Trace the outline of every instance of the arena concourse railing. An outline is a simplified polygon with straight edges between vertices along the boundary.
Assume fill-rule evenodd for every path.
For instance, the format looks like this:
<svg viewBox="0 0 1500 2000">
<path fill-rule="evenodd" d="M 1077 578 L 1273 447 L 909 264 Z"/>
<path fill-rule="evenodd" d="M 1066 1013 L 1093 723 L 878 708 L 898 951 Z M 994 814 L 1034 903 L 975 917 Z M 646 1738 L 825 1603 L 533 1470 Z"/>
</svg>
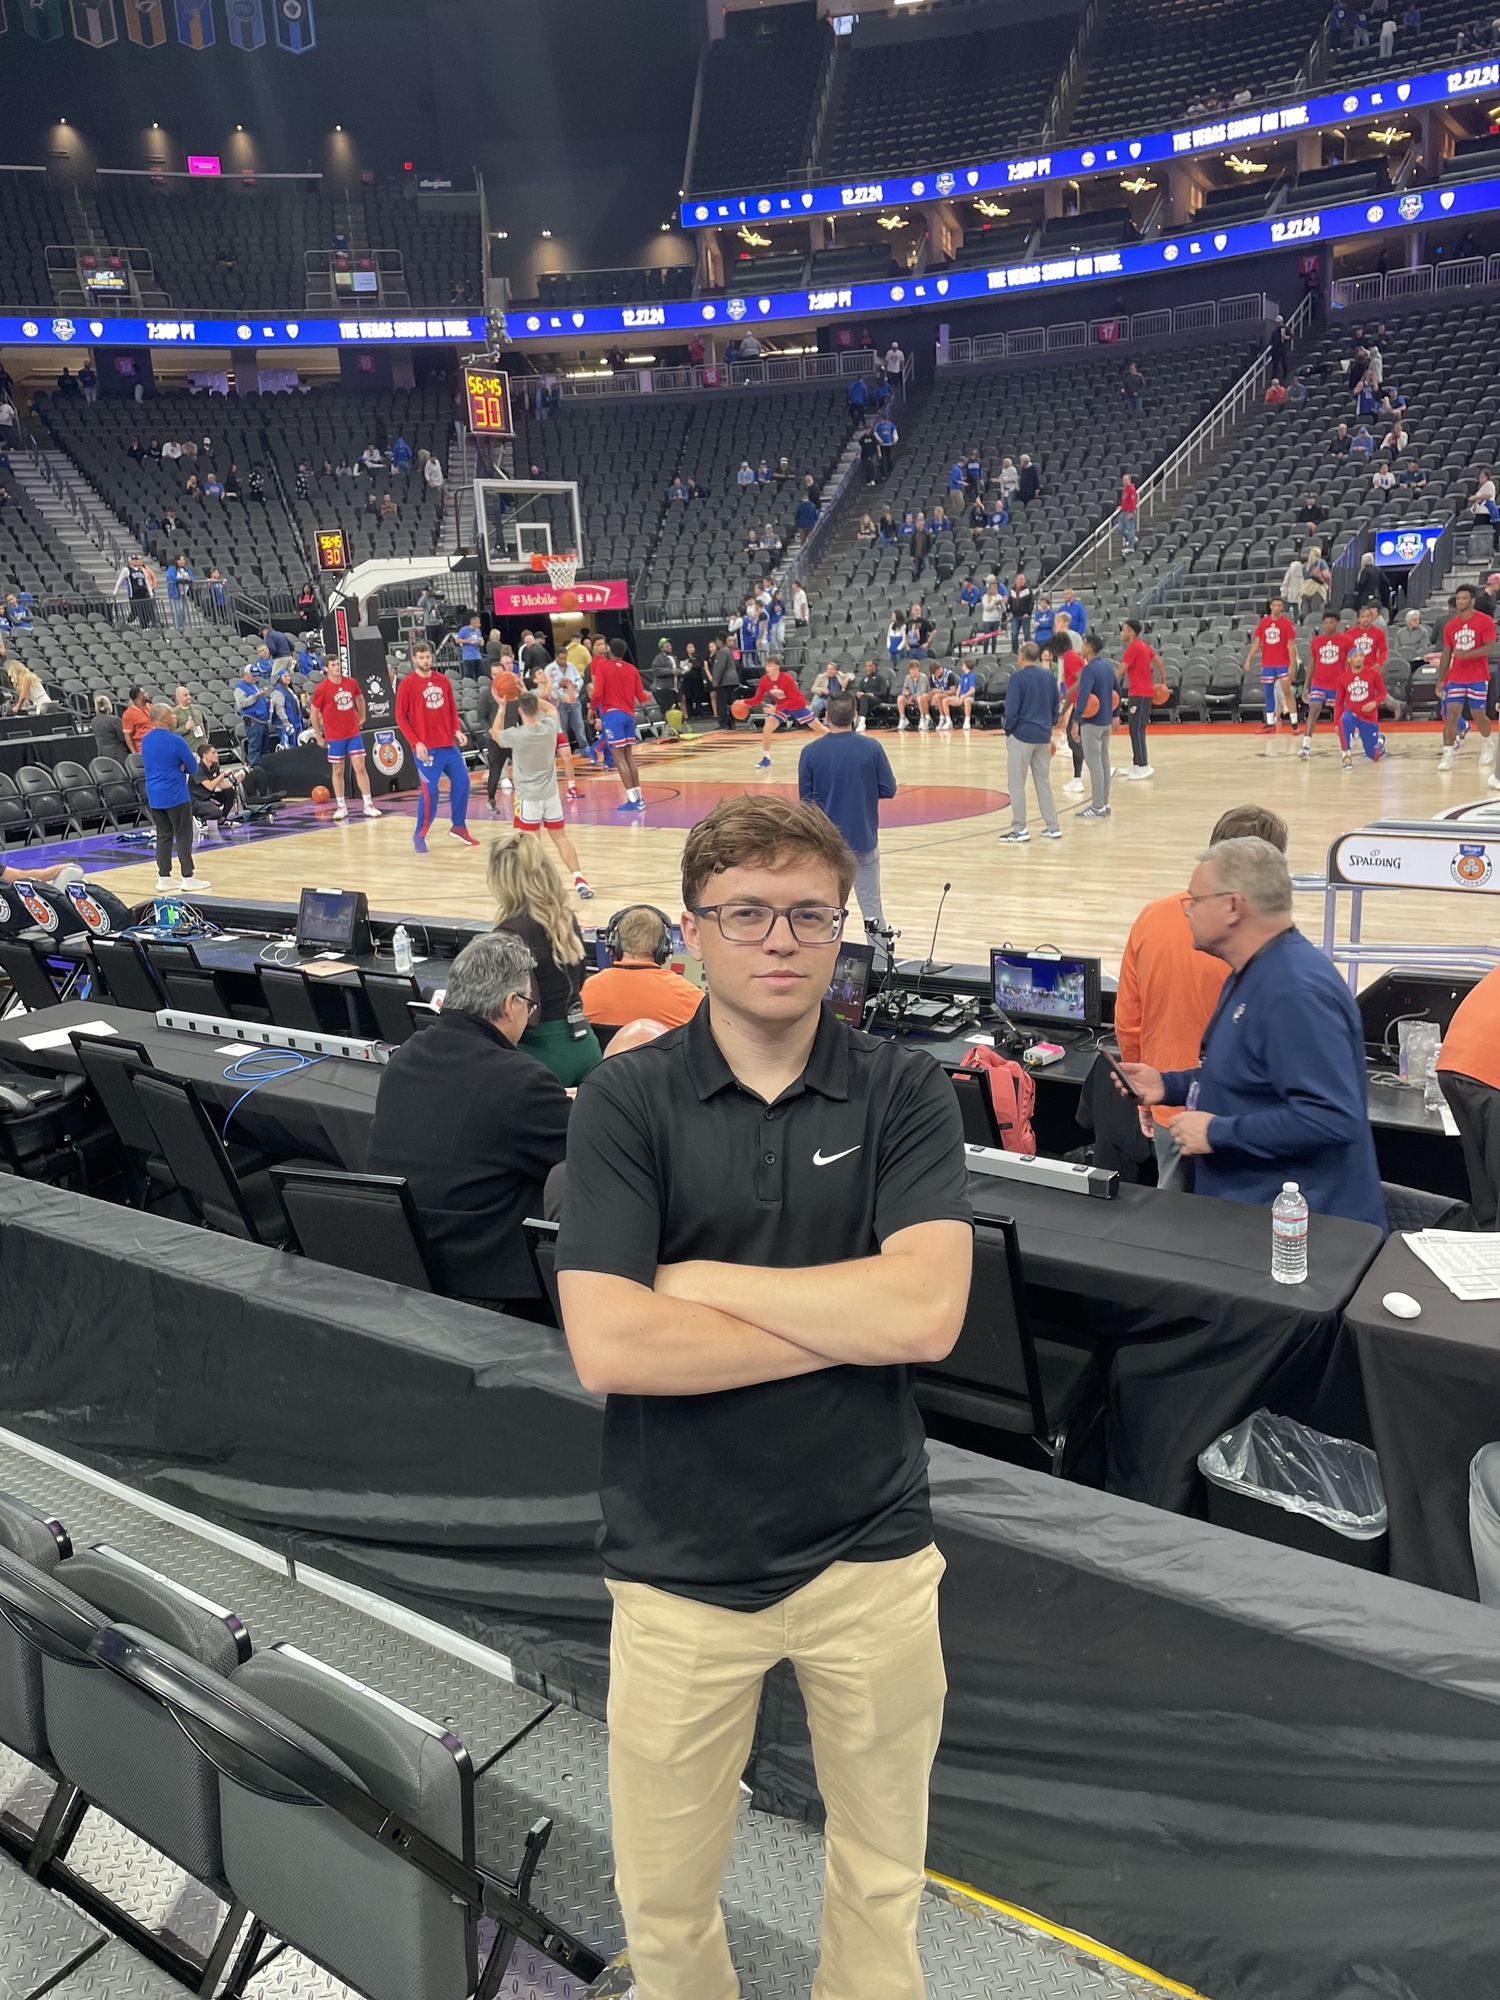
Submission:
<svg viewBox="0 0 1500 2000">
<path fill-rule="evenodd" d="M 883 372 L 883 357 L 872 349 L 850 349 L 796 356 L 767 355 L 757 360 L 738 360 L 673 368 L 626 368 L 607 374 L 587 374 L 561 378 L 560 387 L 564 397 L 591 398 L 672 394 L 746 386 L 765 386 L 872 376 Z"/>
<path fill-rule="evenodd" d="M 1277 303 L 1259 292 L 1219 301 L 1207 301 L 1135 314 L 1120 314 L 984 335 L 958 337 L 936 347 L 936 365 L 941 367 L 1054 352 L 1077 352 L 1097 346 L 1119 345 L 1234 326 L 1262 324 L 1277 317 Z"/>
<path fill-rule="evenodd" d="M 1225 395 L 1152 473 L 1138 484 L 1138 530 L 1147 527 L 1157 511 L 1174 496 L 1185 481 L 1195 473 L 1250 407 L 1261 400 L 1271 376 L 1271 351 L 1268 345 Z M 1111 568 L 1122 547 L 1118 507 L 1100 522 L 1089 537 L 1037 585 L 1039 591 L 1052 595 L 1065 583 L 1093 580 Z M 1285 322 L 1287 340 L 1295 340 L 1312 322 L 1315 294 L 1308 292 Z"/>
<path fill-rule="evenodd" d="M 1401 301 L 1490 285 L 1500 285 L 1500 255 L 1479 255 L 1385 272 L 1379 271 L 1333 280 L 1330 300 L 1335 311 Z"/>
</svg>

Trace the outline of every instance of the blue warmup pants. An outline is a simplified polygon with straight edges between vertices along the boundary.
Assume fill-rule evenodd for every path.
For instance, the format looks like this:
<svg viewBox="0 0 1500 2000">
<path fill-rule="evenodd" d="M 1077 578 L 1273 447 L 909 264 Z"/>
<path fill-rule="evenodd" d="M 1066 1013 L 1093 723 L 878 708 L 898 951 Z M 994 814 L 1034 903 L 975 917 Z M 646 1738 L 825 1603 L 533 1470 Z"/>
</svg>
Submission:
<svg viewBox="0 0 1500 2000">
<path fill-rule="evenodd" d="M 465 827 L 470 784 L 468 773 L 462 754 L 456 747 L 451 745 L 431 749 L 429 762 L 416 761 L 421 787 L 421 797 L 416 832 L 424 838 L 435 819 L 441 778 L 446 774 L 450 785 L 450 812 L 452 824 L 457 827 Z"/>
<path fill-rule="evenodd" d="M 1347 752 L 1352 749 L 1353 736 L 1357 733 L 1366 755 L 1371 761 L 1375 761 L 1381 752 L 1382 740 L 1377 722 L 1359 718 L 1346 710 L 1340 717 L 1339 725 L 1342 748 Z"/>
</svg>

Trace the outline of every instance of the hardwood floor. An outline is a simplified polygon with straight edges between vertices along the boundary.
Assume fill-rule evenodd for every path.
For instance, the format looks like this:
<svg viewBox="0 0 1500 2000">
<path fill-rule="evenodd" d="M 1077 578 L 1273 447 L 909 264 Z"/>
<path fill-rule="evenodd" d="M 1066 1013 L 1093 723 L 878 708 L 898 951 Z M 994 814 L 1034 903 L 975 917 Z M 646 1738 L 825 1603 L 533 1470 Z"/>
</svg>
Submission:
<svg viewBox="0 0 1500 2000">
<path fill-rule="evenodd" d="M 882 736 L 904 794 L 887 813 L 881 843 L 886 917 L 903 934 L 902 955 L 926 954 L 941 885 L 953 881 L 939 943 L 946 958 L 980 959 L 990 944 L 1053 945 L 1097 953 L 1115 971 L 1132 919 L 1146 900 L 1183 887 L 1218 815 L 1232 804 L 1272 806 L 1289 820 L 1293 872 L 1322 874 L 1332 838 L 1380 817 L 1429 817 L 1458 802 L 1500 798 L 1484 788 L 1493 748 L 1461 750 L 1455 772 L 1439 774 L 1435 731 L 1392 732 L 1386 760 L 1343 772 L 1330 730 L 1321 731 L 1312 760 L 1300 761 L 1288 736 L 1270 739 L 1225 728 L 1202 733 L 1160 729 L 1151 734 L 1152 781 L 1115 783 L 1109 821 L 1079 824 L 1076 814 L 1087 798 L 1057 796 L 1065 838 L 1012 849 L 995 843 L 1011 816 L 993 800 L 1005 792 L 1005 740 L 997 733 Z M 424 858 L 411 850 L 413 804 L 402 803 L 378 822 L 319 823 L 275 839 L 201 848 L 197 864 L 216 892 L 286 898 L 308 883 L 362 887 L 375 908 L 473 916 L 485 915 L 484 854 L 447 839 L 445 809 Z M 776 744 L 770 773 L 758 773 L 759 740 L 651 753 L 644 775 L 651 811 L 640 821 L 620 819 L 618 783 L 609 775 L 584 780 L 588 797 L 569 820 L 597 900 L 578 907 L 581 918 L 601 920 L 629 900 L 680 908 L 677 866 L 686 828 L 722 794 L 764 784 L 793 787 L 803 738 Z M 1496 941 L 1493 899 L 1409 894 L 1366 898 L 1367 941 Z M 145 865 L 111 870 L 107 881 L 120 892 L 148 893 L 155 869 Z M 1321 937 L 1322 898 L 1299 898 L 1299 923 Z M 476 788 L 470 821 L 477 836 L 505 824 L 488 819 L 482 789 Z M 1065 754 L 1052 765 L 1056 787 L 1071 774 Z M 1114 743 L 1117 770 L 1130 761 L 1127 738 Z"/>
</svg>

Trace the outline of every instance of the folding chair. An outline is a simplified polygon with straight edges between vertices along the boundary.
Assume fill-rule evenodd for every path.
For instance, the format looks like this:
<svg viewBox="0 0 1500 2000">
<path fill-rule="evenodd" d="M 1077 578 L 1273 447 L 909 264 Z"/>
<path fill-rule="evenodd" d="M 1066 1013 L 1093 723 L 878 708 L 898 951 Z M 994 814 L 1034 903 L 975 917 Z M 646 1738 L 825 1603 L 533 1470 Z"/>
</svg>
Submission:
<svg viewBox="0 0 1500 2000">
<path fill-rule="evenodd" d="M 189 1082 L 132 1065 L 128 1073 L 132 1088 L 176 1184 L 205 1227 L 271 1248 L 287 1248 L 291 1232 L 270 1177 L 257 1170 L 240 1177 L 194 1086 Z"/>
<path fill-rule="evenodd" d="M 429 1293 L 436 1292 L 424 1229 L 407 1181 L 403 1177 L 344 1173 L 330 1168 L 281 1166 L 270 1168 L 270 1178 L 279 1194 L 294 1237 L 306 1258 Z"/>
</svg>

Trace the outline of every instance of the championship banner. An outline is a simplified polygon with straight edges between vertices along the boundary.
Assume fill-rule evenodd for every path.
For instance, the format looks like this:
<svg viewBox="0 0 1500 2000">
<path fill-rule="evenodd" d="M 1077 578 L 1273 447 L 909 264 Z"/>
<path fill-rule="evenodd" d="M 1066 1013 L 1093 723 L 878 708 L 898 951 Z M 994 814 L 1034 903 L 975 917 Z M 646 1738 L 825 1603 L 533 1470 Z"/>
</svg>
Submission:
<svg viewBox="0 0 1500 2000">
<path fill-rule="evenodd" d="M 316 33 L 313 12 L 313 0 L 273 0 L 275 16 L 277 46 L 285 52 L 296 54 L 309 52 L 316 47 Z"/>
<path fill-rule="evenodd" d="M 118 26 L 115 10 L 115 0 L 71 0 L 72 25 L 74 38 L 89 47 L 100 49 L 113 45 L 118 39 Z"/>
<path fill-rule="evenodd" d="M 196 51 L 202 51 L 215 46 L 216 32 L 211 0 L 174 0 L 176 29 L 178 40 L 182 45 Z"/>
<path fill-rule="evenodd" d="M 21 24 L 25 32 L 35 40 L 50 41 L 61 38 L 64 32 L 61 0 L 19 0 Z"/>
<path fill-rule="evenodd" d="M 168 38 L 162 0 L 124 0 L 127 35 L 132 43 L 142 48 L 153 49 L 164 46 Z"/>
<path fill-rule="evenodd" d="M 593 582 L 576 581 L 565 592 L 546 582 L 509 587 L 498 586 L 493 589 L 493 608 L 496 616 L 516 616 L 528 614 L 555 614 L 625 609 L 629 606 L 629 588 L 627 579 Z M 573 602 L 563 605 L 564 594 Z"/>
<path fill-rule="evenodd" d="M 257 51 L 266 45 L 267 35 L 264 13 L 264 0 L 225 0 L 229 42 L 235 47 L 248 52 Z"/>
</svg>

